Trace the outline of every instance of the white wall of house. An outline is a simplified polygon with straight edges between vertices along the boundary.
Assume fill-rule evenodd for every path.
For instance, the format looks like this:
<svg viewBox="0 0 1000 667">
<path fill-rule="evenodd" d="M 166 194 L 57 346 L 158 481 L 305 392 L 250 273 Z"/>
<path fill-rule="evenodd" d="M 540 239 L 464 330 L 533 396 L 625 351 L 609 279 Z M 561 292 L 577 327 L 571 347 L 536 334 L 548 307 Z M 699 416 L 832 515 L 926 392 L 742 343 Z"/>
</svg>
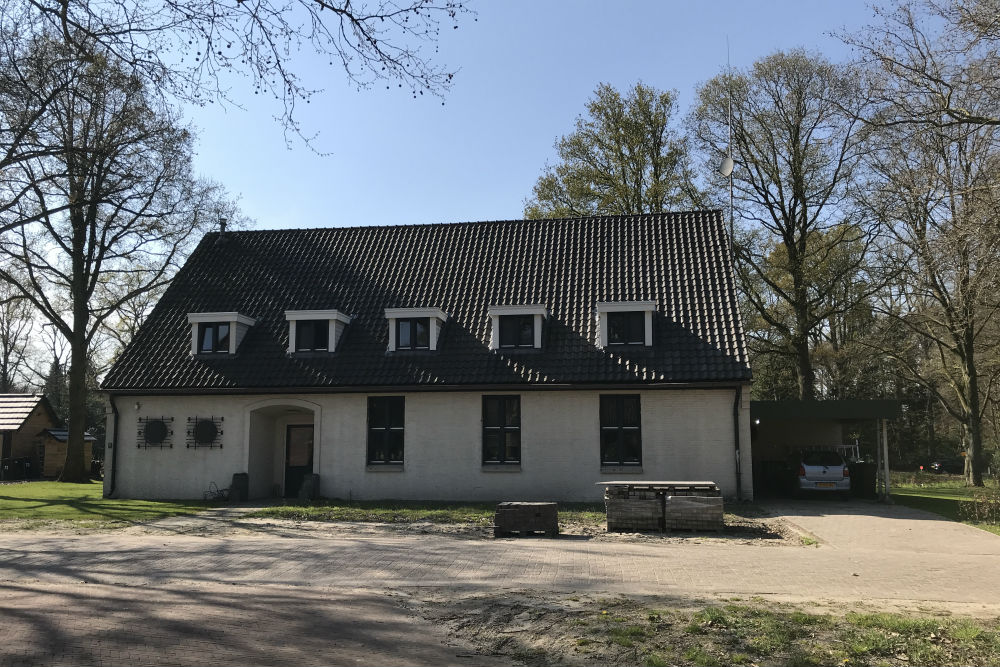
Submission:
<svg viewBox="0 0 1000 667">
<path fill-rule="evenodd" d="M 732 389 L 627 391 L 520 391 L 484 392 L 521 395 L 521 465 L 512 469 L 482 465 L 482 392 L 420 392 L 392 394 L 405 396 L 405 450 L 402 468 L 367 466 L 367 394 L 325 394 L 286 396 L 162 396 L 118 397 L 117 496 L 141 498 L 200 498 L 212 482 L 225 488 L 235 472 L 249 472 L 251 497 L 269 497 L 283 483 L 285 426 L 312 422 L 316 429 L 314 467 L 323 497 L 351 499 L 532 500 L 599 500 L 603 492 L 596 482 L 624 479 L 716 481 L 729 498 L 737 494 Z M 602 469 L 600 464 L 599 395 L 616 393 L 641 395 L 642 469 Z M 225 417 L 222 449 L 186 449 L 184 431 L 188 416 L 209 414 Z M 161 415 L 174 417 L 173 449 L 137 448 L 137 416 Z M 750 497 L 752 480 L 749 424 L 749 386 L 739 407 L 743 496 Z M 106 490 L 112 476 L 105 475 Z"/>
</svg>

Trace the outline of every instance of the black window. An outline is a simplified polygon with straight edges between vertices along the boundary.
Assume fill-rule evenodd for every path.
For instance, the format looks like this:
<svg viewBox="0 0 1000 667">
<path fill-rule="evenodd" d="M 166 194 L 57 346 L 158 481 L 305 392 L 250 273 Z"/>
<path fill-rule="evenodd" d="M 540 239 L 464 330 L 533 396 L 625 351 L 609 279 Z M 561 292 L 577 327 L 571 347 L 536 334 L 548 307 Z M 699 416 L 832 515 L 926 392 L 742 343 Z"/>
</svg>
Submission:
<svg viewBox="0 0 1000 667">
<path fill-rule="evenodd" d="M 402 319 L 397 319 L 396 324 L 397 328 L 396 335 L 396 349 L 429 349 L 429 335 L 430 325 L 429 318 L 406 318 Z"/>
<path fill-rule="evenodd" d="M 504 348 L 519 347 L 534 347 L 534 315 L 506 315 L 500 317 L 500 347 Z"/>
<path fill-rule="evenodd" d="M 212 323 L 199 323 L 199 340 L 198 349 L 199 353 L 229 353 L 229 348 L 230 326 L 228 322 L 216 322 Z"/>
<path fill-rule="evenodd" d="M 601 465 L 641 465 L 642 457 L 641 446 L 640 399 L 639 395 L 601 395 L 600 400 L 601 451 Z"/>
<path fill-rule="evenodd" d="M 392 396 L 390 397 L 368 397 L 368 435 L 367 462 L 374 465 L 396 463 L 403 463 L 404 443 L 404 396 Z"/>
<path fill-rule="evenodd" d="M 519 464 L 521 460 L 520 453 L 520 396 L 483 396 L 483 464 Z"/>
<path fill-rule="evenodd" d="M 323 351 L 328 350 L 329 330 L 329 322 L 325 320 L 302 320 L 296 322 L 296 336 L 295 349 L 298 351 Z"/>
<path fill-rule="evenodd" d="M 627 312 L 613 312 L 607 313 L 608 333 L 608 343 L 612 345 L 641 345 L 645 344 L 645 311 L 629 311 Z"/>
</svg>

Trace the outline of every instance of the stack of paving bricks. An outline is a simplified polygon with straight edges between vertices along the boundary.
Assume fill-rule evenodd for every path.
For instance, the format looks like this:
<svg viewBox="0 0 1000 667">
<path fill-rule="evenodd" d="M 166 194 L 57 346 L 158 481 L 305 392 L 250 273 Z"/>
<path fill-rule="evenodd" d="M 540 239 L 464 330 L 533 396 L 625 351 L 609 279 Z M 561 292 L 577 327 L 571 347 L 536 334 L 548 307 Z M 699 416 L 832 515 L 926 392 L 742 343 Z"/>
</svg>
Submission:
<svg viewBox="0 0 1000 667">
<path fill-rule="evenodd" d="M 666 527 L 671 530 L 679 530 L 720 531 L 724 528 L 723 513 L 723 500 L 721 496 L 712 497 L 702 496 L 665 496 L 665 519 Z"/>
<path fill-rule="evenodd" d="M 605 501 L 607 513 L 607 531 L 612 532 L 628 532 L 686 530 L 709 530 L 718 531 L 723 529 L 723 501 L 719 487 L 714 482 L 605 482 Z"/>
<path fill-rule="evenodd" d="M 544 532 L 548 538 L 558 536 L 558 521 L 557 502 L 502 502 L 497 505 L 494 524 L 494 536 L 499 537 L 513 533 L 522 535 L 533 532 Z"/>
<path fill-rule="evenodd" d="M 723 513 L 723 501 L 720 488 L 713 483 L 694 483 L 687 485 L 677 484 L 667 489 L 665 501 L 665 521 L 667 529 L 696 530 L 709 530 L 720 531 L 724 528 Z"/>
<path fill-rule="evenodd" d="M 664 531 L 664 494 L 660 491 L 641 487 L 621 486 L 608 486 L 605 490 L 605 500 L 608 532 L 629 532 Z"/>
</svg>

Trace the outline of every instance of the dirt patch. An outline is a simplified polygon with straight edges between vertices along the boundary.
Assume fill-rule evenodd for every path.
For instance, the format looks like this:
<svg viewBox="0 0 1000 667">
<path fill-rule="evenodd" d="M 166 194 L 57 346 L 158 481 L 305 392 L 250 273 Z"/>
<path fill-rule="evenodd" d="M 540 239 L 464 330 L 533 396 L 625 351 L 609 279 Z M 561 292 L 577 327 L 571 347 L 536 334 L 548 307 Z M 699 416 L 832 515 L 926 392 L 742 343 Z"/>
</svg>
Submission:
<svg viewBox="0 0 1000 667">
<path fill-rule="evenodd" d="M 308 521 L 267 518 L 243 518 L 239 512 L 214 510 L 196 515 L 169 518 L 125 528 L 123 532 L 130 535 L 171 534 L 212 537 L 266 536 L 296 538 L 318 538 L 348 535 L 377 535 L 381 534 L 414 535 L 424 534 L 445 535 L 460 539 L 481 540 L 493 539 L 493 527 L 476 524 L 418 522 L 397 523 Z M 584 539 L 605 542 L 643 542 L 695 544 L 720 542 L 764 546 L 779 546 L 800 545 L 799 533 L 780 518 L 772 517 L 725 514 L 725 530 L 718 532 L 679 531 L 668 533 L 608 533 L 602 523 L 560 521 L 560 539 Z M 503 539 L 545 539 L 537 537 Z"/>
</svg>

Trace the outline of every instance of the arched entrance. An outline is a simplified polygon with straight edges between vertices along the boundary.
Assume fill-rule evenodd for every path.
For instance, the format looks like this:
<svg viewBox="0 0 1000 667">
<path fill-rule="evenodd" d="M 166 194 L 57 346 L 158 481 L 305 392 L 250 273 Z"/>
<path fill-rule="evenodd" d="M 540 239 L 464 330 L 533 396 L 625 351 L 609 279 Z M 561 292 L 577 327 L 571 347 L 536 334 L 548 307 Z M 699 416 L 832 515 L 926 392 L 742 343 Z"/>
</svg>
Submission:
<svg viewBox="0 0 1000 667">
<path fill-rule="evenodd" d="M 246 427 L 247 456 L 246 465 L 249 484 L 249 498 L 296 497 L 307 475 L 319 472 L 319 460 L 320 406 L 298 399 L 272 399 L 247 406 Z"/>
</svg>

